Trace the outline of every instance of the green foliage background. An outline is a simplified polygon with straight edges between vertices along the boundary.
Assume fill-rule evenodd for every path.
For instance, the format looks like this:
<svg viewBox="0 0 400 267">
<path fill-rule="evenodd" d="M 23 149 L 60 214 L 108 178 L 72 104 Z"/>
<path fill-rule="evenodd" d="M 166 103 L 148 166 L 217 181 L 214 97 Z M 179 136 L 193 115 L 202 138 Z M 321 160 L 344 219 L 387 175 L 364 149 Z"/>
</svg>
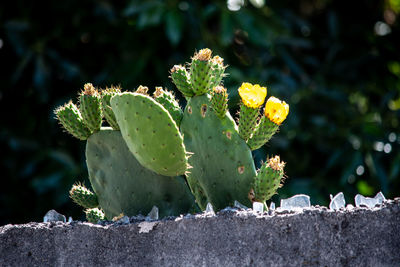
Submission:
<svg viewBox="0 0 400 267">
<path fill-rule="evenodd" d="M 321 0 L 280 1 L 270 0 L 259 6 L 260 1 L 245 1 L 239 11 L 228 10 L 226 1 L 137 1 L 4 1 L 0 7 L 0 103 L 1 119 L 0 134 L 1 176 L 0 197 L 0 224 L 40 221 L 47 210 L 52 208 L 75 219 L 82 219 L 82 211 L 68 199 L 68 190 L 75 181 L 88 181 L 84 153 L 85 144 L 63 133 L 54 118 L 53 110 L 76 95 L 86 81 L 100 87 L 118 83 L 125 89 L 135 89 L 138 85 L 174 87 L 168 77 L 168 71 L 175 64 L 188 61 L 194 50 L 208 47 L 225 59 L 230 75 L 224 82 L 229 91 L 231 112 L 236 112 L 238 97 L 236 91 L 243 80 L 268 86 L 268 96 L 273 95 L 290 103 L 290 112 L 280 131 L 266 147 L 254 153 L 258 163 L 268 155 L 279 154 L 287 163 L 286 172 L 288 179 L 273 200 L 299 193 L 309 194 L 313 204 L 328 205 L 329 195 L 342 191 L 351 203 L 355 194 L 373 195 L 381 190 L 389 198 L 400 196 L 400 133 L 399 129 L 400 111 L 400 0 L 337 1 Z"/>
</svg>

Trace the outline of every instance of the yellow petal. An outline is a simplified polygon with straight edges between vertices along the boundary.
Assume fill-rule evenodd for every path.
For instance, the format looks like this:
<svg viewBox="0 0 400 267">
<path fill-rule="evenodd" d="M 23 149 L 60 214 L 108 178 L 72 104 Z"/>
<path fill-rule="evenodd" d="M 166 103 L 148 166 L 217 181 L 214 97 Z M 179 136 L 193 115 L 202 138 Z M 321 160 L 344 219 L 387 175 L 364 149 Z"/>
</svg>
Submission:
<svg viewBox="0 0 400 267">
<path fill-rule="evenodd" d="M 282 101 L 275 97 L 270 97 L 267 101 L 264 112 L 266 117 L 271 121 L 279 125 L 285 120 L 289 112 L 289 105 L 283 101 Z"/>
<path fill-rule="evenodd" d="M 261 87 L 261 86 L 257 84 L 253 85 L 250 83 L 245 83 L 247 82 L 243 83 L 239 89 L 238 88 L 239 94 L 244 104 L 248 107 L 253 108 L 257 108 L 261 106 L 264 102 L 265 98 L 267 94 L 267 88 L 265 87 Z"/>
</svg>

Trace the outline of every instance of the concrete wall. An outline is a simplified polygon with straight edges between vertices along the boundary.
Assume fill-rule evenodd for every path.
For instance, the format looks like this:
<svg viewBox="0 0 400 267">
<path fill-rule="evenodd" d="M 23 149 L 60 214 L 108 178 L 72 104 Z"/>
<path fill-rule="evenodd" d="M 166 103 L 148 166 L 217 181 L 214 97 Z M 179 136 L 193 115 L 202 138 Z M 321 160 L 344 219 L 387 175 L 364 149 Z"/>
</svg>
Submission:
<svg viewBox="0 0 400 267">
<path fill-rule="evenodd" d="M 255 215 L 250 211 L 227 211 L 218 213 L 217 216 L 201 215 L 151 222 L 137 222 L 123 225 L 116 223 L 103 226 L 80 222 L 64 223 L 31 223 L 23 225 L 7 225 L 0 228 L 0 266 L 189 266 L 400 266 L 400 199 L 386 202 L 381 208 L 368 209 L 364 208 L 356 208 L 333 212 L 323 208 L 312 208 L 296 213 L 279 213 L 275 212 Z"/>
</svg>

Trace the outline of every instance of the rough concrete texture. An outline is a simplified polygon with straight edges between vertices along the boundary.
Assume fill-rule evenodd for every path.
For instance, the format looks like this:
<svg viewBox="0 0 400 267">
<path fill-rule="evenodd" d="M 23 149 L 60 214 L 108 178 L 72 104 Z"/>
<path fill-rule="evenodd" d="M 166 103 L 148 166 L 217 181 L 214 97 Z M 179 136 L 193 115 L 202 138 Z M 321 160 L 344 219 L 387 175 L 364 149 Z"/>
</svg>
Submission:
<svg viewBox="0 0 400 267">
<path fill-rule="evenodd" d="M 251 210 L 229 210 L 223 211 L 214 216 L 210 214 L 173 218 L 150 222 L 143 221 L 126 224 L 117 223 L 98 225 L 80 222 L 64 223 L 31 223 L 23 225 L 7 225 L 0 228 L 0 266 L 180 266 L 400 266 L 400 199 L 395 199 L 373 209 L 355 208 L 333 212 L 321 207 L 313 207 L 300 212 L 288 213 L 273 212 L 255 215 Z"/>
</svg>

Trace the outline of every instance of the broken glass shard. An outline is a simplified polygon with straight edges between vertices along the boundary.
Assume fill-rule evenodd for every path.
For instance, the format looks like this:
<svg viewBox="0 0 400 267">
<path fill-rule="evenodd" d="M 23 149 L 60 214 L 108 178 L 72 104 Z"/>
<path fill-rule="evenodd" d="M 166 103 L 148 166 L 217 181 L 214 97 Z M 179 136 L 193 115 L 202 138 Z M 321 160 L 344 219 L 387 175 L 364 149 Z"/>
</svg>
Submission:
<svg viewBox="0 0 400 267">
<path fill-rule="evenodd" d="M 73 218 L 70 216 L 68 220 L 69 223 L 73 222 Z"/>
<path fill-rule="evenodd" d="M 261 212 L 261 214 L 264 210 L 264 204 L 259 202 L 253 202 L 253 211 L 257 212 Z"/>
<path fill-rule="evenodd" d="M 208 203 L 206 207 L 205 213 L 207 213 L 215 215 L 215 213 L 213 207 L 211 203 Z"/>
<path fill-rule="evenodd" d="M 235 200 L 234 203 L 234 207 L 239 209 L 243 209 L 247 210 L 249 208 L 245 206 L 239 202 Z"/>
<path fill-rule="evenodd" d="M 59 221 L 66 222 L 66 217 L 63 215 L 54 210 L 49 210 L 45 215 L 43 219 L 43 222 L 54 222 Z"/>
<path fill-rule="evenodd" d="M 386 199 L 383 194 L 382 192 L 378 192 L 374 198 L 375 199 L 380 203 L 378 204 L 381 204 L 386 201 Z"/>
<path fill-rule="evenodd" d="M 130 222 L 129 217 L 127 216 L 123 216 L 122 218 L 118 220 L 119 223 L 124 224 L 129 224 Z"/>
<path fill-rule="evenodd" d="M 157 206 L 153 206 L 152 210 L 149 213 L 146 218 L 146 220 L 158 220 L 159 218 L 159 210 Z"/>
<path fill-rule="evenodd" d="M 269 209 L 271 210 L 275 210 L 275 204 L 276 203 L 272 202 L 271 201 Z"/>
<path fill-rule="evenodd" d="M 302 194 L 298 194 L 298 195 L 293 196 L 290 198 L 285 199 L 281 199 L 280 208 L 282 210 L 290 210 L 288 211 L 299 209 L 306 208 L 311 206 L 310 201 L 310 197 L 307 195 Z"/>
<path fill-rule="evenodd" d="M 361 196 L 363 195 L 357 194 L 355 197 L 355 203 L 356 207 L 365 206 L 371 208 L 376 207 L 374 206 L 382 204 L 385 200 L 386 200 L 384 196 L 380 191 L 374 198 L 367 197 Z"/>
<path fill-rule="evenodd" d="M 344 208 L 346 204 L 344 196 L 345 195 L 341 192 L 337 194 L 333 197 L 334 196 L 330 195 L 331 202 L 330 200 L 329 208 L 332 210 L 337 210 L 341 208 Z"/>
</svg>

